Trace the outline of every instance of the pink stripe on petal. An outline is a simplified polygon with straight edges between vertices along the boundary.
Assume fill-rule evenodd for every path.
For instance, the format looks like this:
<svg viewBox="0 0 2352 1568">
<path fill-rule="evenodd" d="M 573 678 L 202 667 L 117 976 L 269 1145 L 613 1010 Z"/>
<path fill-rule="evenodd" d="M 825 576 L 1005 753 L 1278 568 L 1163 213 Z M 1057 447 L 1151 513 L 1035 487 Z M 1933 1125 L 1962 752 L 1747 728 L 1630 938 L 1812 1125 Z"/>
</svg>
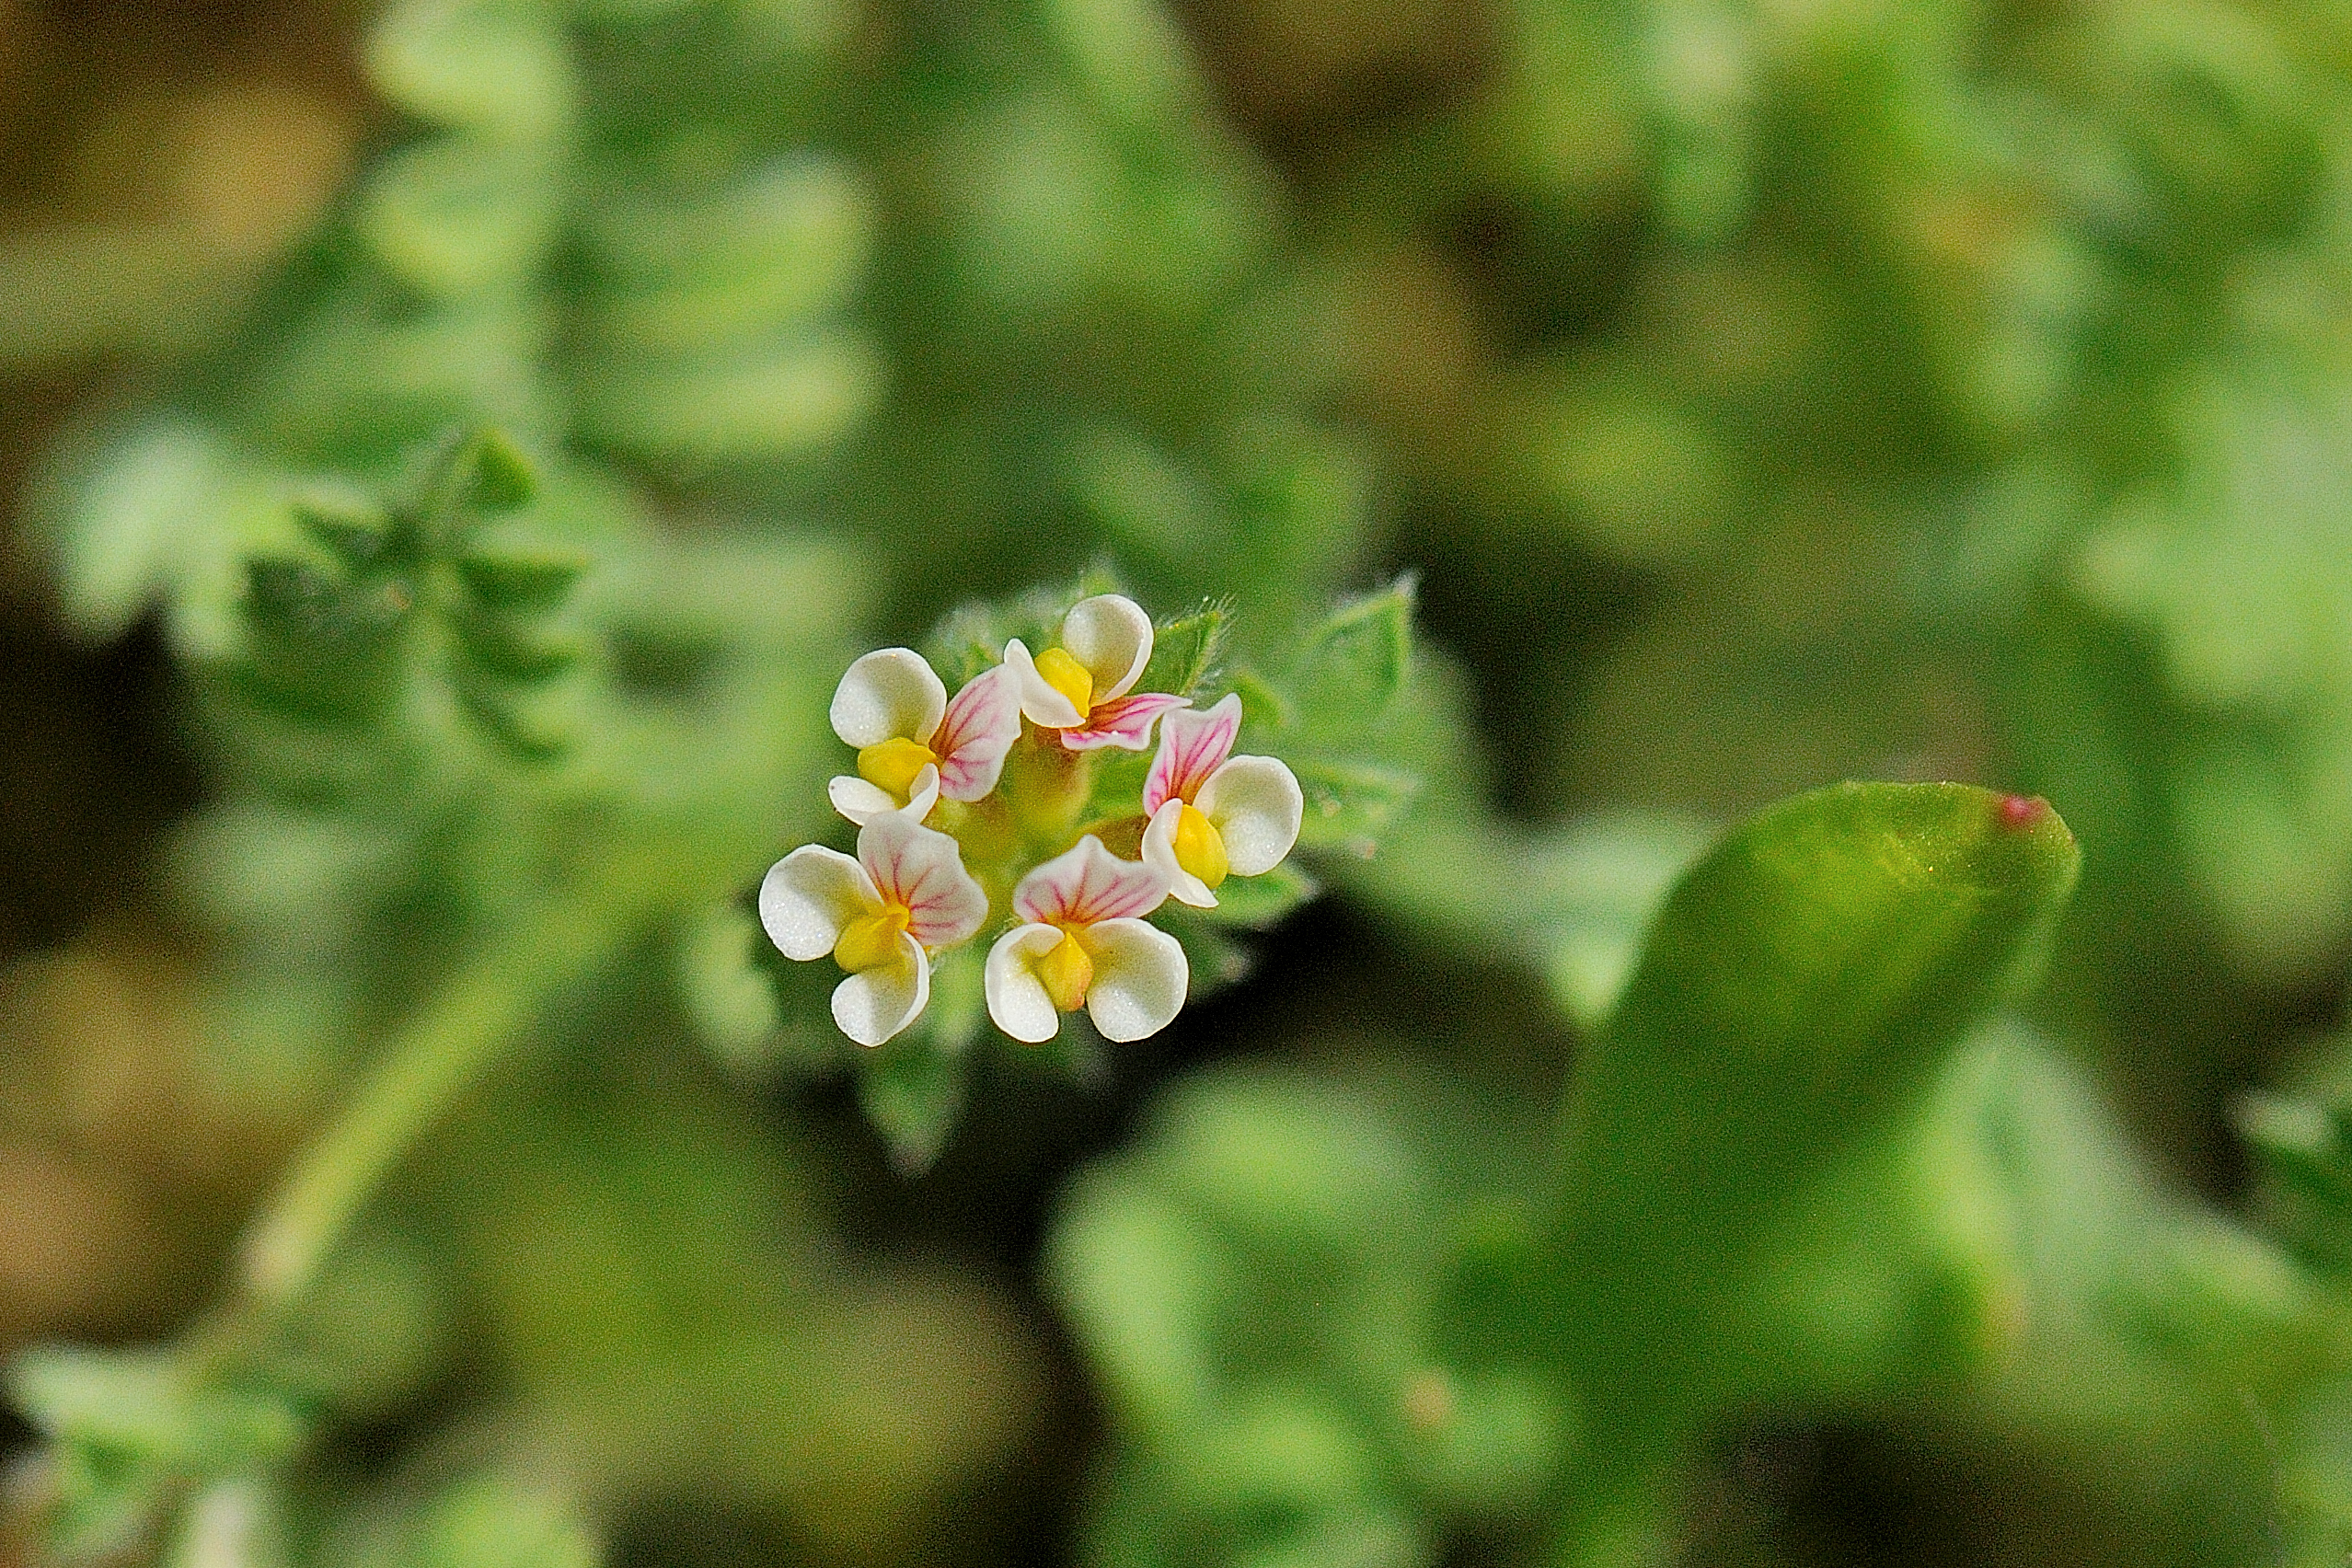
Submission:
<svg viewBox="0 0 2352 1568">
<path fill-rule="evenodd" d="M 1080 726 L 1058 732 L 1063 746 L 1075 751 L 1113 747 L 1141 752 L 1150 745 L 1152 730 L 1161 714 L 1189 706 L 1188 698 L 1161 694 L 1135 694 L 1097 705 Z"/>
<path fill-rule="evenodd" d="M 1161 873 L 1150 867 L 1115 858 L 1091 835 L 1073 848 L 1032 870 L 1015 891 L 1013 904 L 1016 913 L 1028 921 L 1067 926 L 1086 926 L 1109 918 L 1137 917 L 1159 907 L 1167 895 L 1167 882 Z"/>
<path fill-rule="evenodd" d="M 955 840 L 909 821 L 902 814 L 894 813 L 875 818 L 859 833 L 859 858 L 885 904 L 894 904 L 909 912 L 908 930 L 926 947 L 949 945 L 970 937 L 986 917 L 986 895 L 963 868 Z"/>
<path fill-rule="evenodd" d="M 951 800 L 968 801 L 983 798 L 996 787 L 1005 757 L 1021 732 L 1020 684 L 1018 672 L 1009 665 L 998 664 L 968 681 L 949 705 L 931 746 L 940 758 L 941 793 Z"/>
<path fill-rule="evenodd" d="M 1169 798 L 1193 801 L 1207 779 L 1230 754 L 1242 716 L 1238 695 L 1229 695 L 1205 711 L 1174 710 L 1168 713 L 1162 727 L 1160 744 L 1146 780 L 1142 802 L 1146 815 L 1154 814 Z"/>
</svg>

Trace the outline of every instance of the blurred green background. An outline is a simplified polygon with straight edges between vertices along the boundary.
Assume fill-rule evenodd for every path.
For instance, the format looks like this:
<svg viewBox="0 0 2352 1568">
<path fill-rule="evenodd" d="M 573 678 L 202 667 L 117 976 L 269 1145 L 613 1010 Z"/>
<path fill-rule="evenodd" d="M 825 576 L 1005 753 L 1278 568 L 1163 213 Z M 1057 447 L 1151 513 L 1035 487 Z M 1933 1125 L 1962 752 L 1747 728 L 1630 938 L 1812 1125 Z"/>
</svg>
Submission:
<svg viewBox="0 0 2352 1568">
<path fill-rule="evenodd" d="M 1801 1296 L 1861 1345 L 1883 1286 L 1848 1255 L 1977 1259 L 1956 1328 L 1732 1400 L 1656 1505 L 1672 1555 L 1704 1563 L 2342 1563 L 2352 1550 L 2350 1186 L 2266 1178 L 2247 1143 L 2325 1154 L 2352 1066 L 2339 1034 L 2352 930 L 2352 9 L 2323 0 L 0 0 L 0 1347 L 167 1341 L 221 1295 L 239 1228 L 364 1062 L 478 960 L 540 985 L 552 1009 L 400 1170 L 271 1356 L 313 1434 L 298 1465 L 206 1463 L 159 1548 L 191 1562 L 1456 1565 L 1542 1561 L 1575 1454 L 1574 1398 L 1455 1323 L 1546 1192 L 1563 1082 L 1612 1002 L 1661 890 L 1717 831 L 1786 794 L 1846 778 L 1966 781 L 2048 797 L 2083 847 L 2043 989 L 1954 1049 L 1882 1183 L 1821 1201 Z M 760 956 L 738 896 L 783 849 L 824 830 L 824 695 L 859 649 L 917 639 L 957 605 L 1106 565 L 1162 615 L 1230 594 L 1246 657 L 1269 668 L 1336 595 L 1412 583 L 1423 649 L 1381 723 L 1383 768 L 1338 779 L 1305 859 L 1331 894 L 1267 933 L 1214 940 L 1224 988 L 1147 1043 L 1050 1061 L 993 1041 L 855 1061 L 798 977 Z M 496 541 L 594 559 L 571 599 L 452 609 L 414 670 L 317 578 L 329 523 L 409 492 L 421 444 L 478 423 L 504 429 L 538 466 L 542 498 Z M 19 1499 L 51 1485 L 30 1421 L 6 1417 Z M 546 916 L 622 910 L 572 959 Z"/>
</svg>

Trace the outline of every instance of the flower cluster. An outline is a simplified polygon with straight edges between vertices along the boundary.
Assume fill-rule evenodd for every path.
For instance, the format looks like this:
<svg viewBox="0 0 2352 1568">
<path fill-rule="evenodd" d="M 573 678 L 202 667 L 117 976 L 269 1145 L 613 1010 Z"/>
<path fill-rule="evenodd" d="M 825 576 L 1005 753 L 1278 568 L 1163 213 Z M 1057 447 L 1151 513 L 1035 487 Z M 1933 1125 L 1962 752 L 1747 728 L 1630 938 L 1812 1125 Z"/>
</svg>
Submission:
<svg viewBox="0 0 2352 1568">
<path fill-rule="evenodd" d="M 1063 1014 L 1083 1008 L 1105 1039 L 1128 1042 L 1157 1032 L 1181 1010 L 1190 980 L 1183 947 L 1147 919 L 1170 899 L 1207 909 L 1227 877 L 1262 875 L 1287 856 L 1299 834 L 1304 797 L 1291 769 L 1276 758 L 1232 755 L 1242 715 L 1237 695 L 1197 711 L 1184 696 L 1134 691 L 1152 658 L 1153 626 L 1141 606 L 1118 594 L 1082 599 L 1063 617 L 1057 643 L 1034 656 L 1020 638 L 953 696 L 921 654 L 898 647 L 864 654 L 844 674 L 830 709 L 835 733 L 857 752 L 854 772 L 831 780 L 830 801 L 859 829 L 855 857 L 813 844 L 792 850 L 769 870 L 758 894 L 761 922 L 780 952 L 798 961 L 832 957 L 847 974 L 833 994 L 833 1017 L 859 1044 L 877 1046 L 912 1025 L 928 1003 L 935 958 L 991 928 L 1002 928 L 985 958 L 984 983 L 989 1016 L 1008 1036 L 1034 1044 L 1055 1038 Z M 1156 726 L 1160 738 L 1134 811 L 1101 812 L 1092 774 L 1103 754 L 1150 750 Z"/>
</svg>

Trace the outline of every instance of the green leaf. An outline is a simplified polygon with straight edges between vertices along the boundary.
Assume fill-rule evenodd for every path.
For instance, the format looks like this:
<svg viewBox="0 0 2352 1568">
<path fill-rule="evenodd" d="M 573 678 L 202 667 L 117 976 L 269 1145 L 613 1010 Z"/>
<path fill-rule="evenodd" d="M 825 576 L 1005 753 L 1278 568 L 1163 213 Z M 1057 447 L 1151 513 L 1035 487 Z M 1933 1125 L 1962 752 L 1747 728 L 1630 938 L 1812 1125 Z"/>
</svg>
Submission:
<svg viewBox="0 0 2352 1568">
<path fill-rule="evenodd" d="M 1306 728 L 1353 726 L 1377 717 L 1402 688 L 1412 665 L 1414 584 L 1409 576 L 1378 593 L 1344 603 L 1307 637 L 1287 682 Z"/>
<path fill-rule="evenodd" d="M 863 339 L 843 330 L 828 329 L 758 345 L 739 354 L 674 363 L 618 356 L 601 361 L 583 375 L 578 395 L 582 432 L 596 441 L 667 462 L 764 464 L 808 458 L 863 421 L 881 392 L 882 374 L 876 353 Z"/>
<path fill-rule="evenodd" d="M 506 142 L 542 140 L 559 133 L 571 122 L 578 89 L 573 64 L 554 8 L 520 0 L 409 0 L 387 10 L 369 38 L 363 60 L 369 75 L 386 98 L 421 119 Z"/>
<path fill-rule="evenodd" d="M 467 658 L 484 674 L 502 681 L 534 683 L 552 678 L 575 665 L 587 650 L 577 638 L 546 632 L 514 616 L 479 609 L 452 617 Z"/>
<path fill-rule="evenodd" d="M 592 218 L 587 238 L 602 283 L 588 327 L 598 346 L 616 354 L 683 355 L 720 352 L 798 329 L 843 302 L 865 270 L 873 224 L 870 200 L 852 171 L 828 159 L 801 155 L 754 169 L 717 194 L 694 200 L 642 199 L 622 190 Z"/>
<path fill-rule="evenodd" d="M 322 489 L 317 487 L 296 499 L 292 505 L 296 522 L 306 534 L 330 551 L 348 570 L 363 570 L 376 564 L 389 549 L 393 535 L 392 521 L 380 507 L 362 496 Z"/>
<path fill-rule="evenodd" d="M 714 1057 L 737 1070 L 766 1066 L 772 1060 L 782 1024 L 775 991 L 754 956 L 767 941 L 756 922 L 740 906 L 729 905 L 709 911 L 681 935 L 672 964 L 686 1009 Z"/>
<path fill-rule="evenodd" d="M 590 564 L 585 558 L 573 552 L 514 548 L 492 549 L 477 548 L 458 558 L 455 566 L 471 595 L 486 608 L 528 615 L 542 613 L 559 604 Z"/>
<path fill-rule="evenodd" d="M 527 283 L 545 259 L 561 224 L 559 173 L 539 147 L 491 148 L 467 138 L 446 138 L 402 150 L 389 157 L 371 177 L 353 220 L 363 240 L 402 281 L 444 300 Z"/>
<path fill-rule="evenodd" d="M 532 464 L 505 434 L 495 430 L 484 430 L 472 436 L 467 456 L 470 468 L 467 499 L 479 513 L 500 515 L 529 504 L 537 493 L 537 479 Z"/>
<path fill-rule="evenodd" d="M 861 1059 L 858 1098 L 866 1116 L 889 1143 L 894 1163 L 908 1177 L 919 1175 L 935 1163 L 962 1112 L 967 1086 L 963 1060 L 944 1053 L 925 1033 L 890 1042 Z"/>
<path fill-rule="evenodd" d="M 94 1443 L 167 1466 L 230 1468 L 245 1462 L 280 1458 L 294 1449 L 306 1425 L 288 1401 L 268 1390 L 204 1384 L 167 1354 L 52 1348 L 28 1352 L 10 1368 L 9 1390 L 17 1406 L 52 1438 Z"/>
<path fill-rule="evenodd" d="M 1720 1344 L 1775 1216 L 1834 1161 L 1917 1101 L 1965 1030 L 2031 975 L 2075 880 L 2079 856 L 2070 834 L 2046 804 L 1960 785 L 1848 784 L 1786 801 L 1730 836 L 1681 880 L 1659 916 L 1609 1027 L 1579 1061 L 1568 1131 L 1564 1221 L 1554 1255 L 1555 1308 L 1547 1329 L 1604 1426 L 1676 1435 L 1738 1375 L 1736 1347 Z"/>
<path fill-rule="evenodd" d="M 1306 848 L 1339 847 L 1359 855 L 1366 855 L 1420 791 L 1421 778 L 1407 771 L 1373 763 L 1337 759 L 1312 759 L 1295 756 L 1289 759 L 1306 801 L 1298 844 Z"/>
<path fill-rule="evenodd" d="M 277 1464 L 293 1455 L 308 1425 L 291 1401 L 267 1387 L 206 1381 L 169 1353 L 46 1348 L 24 1354 L 8 1371 L 9 1396 L 52 1445 L 44 1458 L 42 1524 L 49 1546 L 57 1557 L 86 1559 L 118 1554 L 150 1531 L 178 1488 L 189 1482 Z"/>
<path fill-rule="evenodd" d="M 1140 690 L 1193 697 L 1217 674 L 1233 619 L 1229 604 L 1207 601 L 1196 611 L 1163 623 L 1156 628 L 1151 660 L 1137 686 Z"/>
<path fill-rule="evenodd" d="M 173 584 L 194 544 L 215 528 L 234 465 L 230 455 L 209 432 L 179 421 L 160 418 L 89 455 L 84 471 L 56 477 L 51 503 L 34 509 L 33 518 L 56 570 L 61 607 L 79 630 L 96 639 L 118 636 L 157 594 Z"/>
<path fill-rule="evenodd" d="M 462 1482 L 439 1497 L 425 1517 L 410 1559 L 421 1568 L 597 1568 L 605 1557 L 596 1535 L 570 1499 L 544 1490 L 527 1488 L 503 1477 L 485 1474 Z"/>
</svg>

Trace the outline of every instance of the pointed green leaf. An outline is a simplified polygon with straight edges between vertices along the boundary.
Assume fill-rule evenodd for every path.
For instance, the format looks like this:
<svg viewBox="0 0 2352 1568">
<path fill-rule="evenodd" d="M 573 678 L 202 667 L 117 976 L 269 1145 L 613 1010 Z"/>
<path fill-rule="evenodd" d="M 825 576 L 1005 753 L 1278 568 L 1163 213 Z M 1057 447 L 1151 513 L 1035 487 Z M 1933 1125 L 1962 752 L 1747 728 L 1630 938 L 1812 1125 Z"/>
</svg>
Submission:
<svg viewBox="0 0 2352 1568">
<path fill-rule="evenodd" d="M 868 1118 L 888 1142 L 894 1165 L 910 1178 L 928 1170 L 937 1159 L 962 1111 L 965 1096 L 965 1071 L 963 1062 L 941 1052 L 926 1035 L 894 1041 L 861 1058 L 858 1098 Z"/>
<path fill-rule="evenodd" d="M 1310 634 L 1293 671 L 1289 686 L 1309 729 L 1322 723 L 1346 727 L 1377 715 L 1401 689 L 1412 664 L 1414 583 L 1407 577 L 1380 592 L 1344 604 Z"/>
<path fill-rule="evenodd" d="M 467 456 L 471 469 L 467 498 L 478 511 L 495 516 L 527 505 L 537 493 L 537 479 L 532 464 L 505 435 L 494 430 L 485 430 L 473 436 Z"/>
<path fill-rule="evenodd" d="M 385 555 L 392 537 L 391 522 L 382 509 L 364 498 L 319 489 L 297 498 L 293 506 L 295 521 L 305 533 L 328 549 L 349 569 L 361 570 L 376 563 Z"/>
<path fill-rule="evenodd" d="M 583 557 L 571 552 L 517 548 L 477 549 L 458 558 L 455 566 L 469 593 L 483 607 L 528 615 L 545 612 L 561 602 L 589 564 Z"/>
<path fill-rule="evenodd" d="M 1210 601 L 1193 613 L 1161 624 L 1156 628 L 1152 657 L 1138 689 L 1193 697 L 1217 674 L 1225 645 L 1232 628 L 1232 615 L 1228 604 Z"/>
</svg>

